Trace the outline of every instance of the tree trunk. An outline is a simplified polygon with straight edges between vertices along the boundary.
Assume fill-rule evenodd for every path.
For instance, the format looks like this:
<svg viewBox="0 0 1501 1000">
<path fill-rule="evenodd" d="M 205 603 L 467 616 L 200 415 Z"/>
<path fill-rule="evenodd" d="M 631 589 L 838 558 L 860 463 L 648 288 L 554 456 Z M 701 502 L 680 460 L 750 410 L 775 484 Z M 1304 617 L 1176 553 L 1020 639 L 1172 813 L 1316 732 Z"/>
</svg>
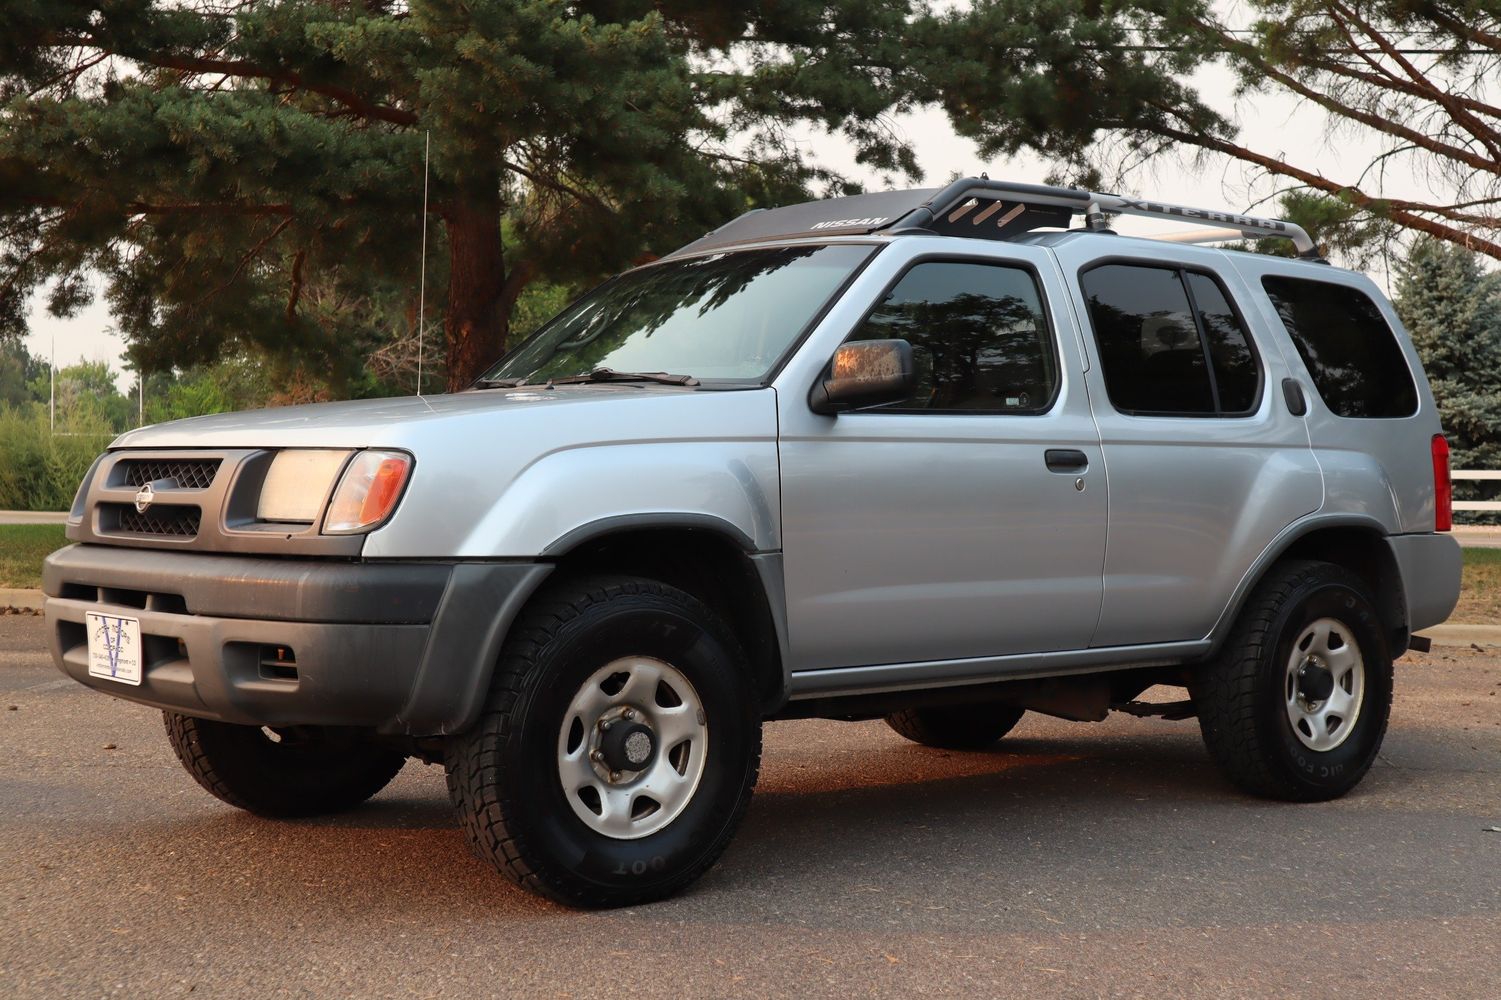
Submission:
<svg viewBox="0 0 1501 1000">
<path fill-rule="evenodd" d="M 447 349 L 447 392 L 465 389 L 505 351 L 510 313 L 504 301 L 506 274 L 501 228 L 501 206 L 497 184 L 459 194 L 444 213 L 450 250 L 450 276 L 445 330 Z"/>
</svg>

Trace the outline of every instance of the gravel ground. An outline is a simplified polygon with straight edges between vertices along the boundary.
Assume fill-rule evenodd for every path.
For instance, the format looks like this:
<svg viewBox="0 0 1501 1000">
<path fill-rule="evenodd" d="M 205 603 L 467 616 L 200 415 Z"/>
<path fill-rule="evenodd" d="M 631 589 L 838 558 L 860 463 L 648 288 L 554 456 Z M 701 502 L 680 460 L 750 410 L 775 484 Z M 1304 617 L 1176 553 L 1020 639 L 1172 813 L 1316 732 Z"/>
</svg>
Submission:
<svg viewBox="0 0 1501 1000">
<path fill-rule="evenodd" d="M 796 722 L 770 725 L 762 780 L 745 826 L 719 866 L 680 899 L 610 914 L 569 912 L 515 890 L 469 856 L 450 817 L 439 770 L 412 762 L 388 789 L 360 811 L 318 821 L 270 822 L 241 814 L 205 796 L 174 762 L 156 713 L 89 692 L 56 674 L 44 654 L 41 618 L 0 616 L 0 997 L 625 996 L 956 996 L 1494 997 L 1501 977 L 1501 831 L 1501 743 L 1501 649 L 1443 649 L 1401 661 L 1393 726 L 1378 764 L 1354 793 L 1336 803 L 1298 807 L 1247 799 L 1227 787 L 1210 766 L 1193 724 L 1119 718 L 1091 726 L 1029 716 L 996 752 L 964 755 L 913 747 L 879 724 Z"/>
</svg>

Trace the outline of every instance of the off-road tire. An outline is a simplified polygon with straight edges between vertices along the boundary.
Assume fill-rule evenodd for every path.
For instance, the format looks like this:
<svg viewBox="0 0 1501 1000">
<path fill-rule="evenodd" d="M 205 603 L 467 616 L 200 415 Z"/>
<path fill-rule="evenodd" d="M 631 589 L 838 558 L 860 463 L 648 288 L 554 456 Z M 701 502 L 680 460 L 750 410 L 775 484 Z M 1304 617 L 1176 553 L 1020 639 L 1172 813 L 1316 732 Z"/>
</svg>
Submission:
<svg viewBox="0 0 1501 1000">
<path fill-rule="evenodd" d="M 746 658 L 732 632 L 709 608 L 688 593 L 655 581 L 624 576 L 598 575 L 559 581 L 537 596 L 513 624 L 496 666 L 488 701 L 476 726 L 449 742 L 445 763 L 451 801 L 473 853 L 517 884 L 566 905 L 591 908 L 632 905 L 670 896 L 703 875 L 721 855 L 744 816 L 758 775 L 761 749 L 761 720 Z M 571 699 L 595 672 L 619 657 L 652 657 L 672 665 L 690 680 L 705 710 L 707 749 L 703 774 L 684 810 L 664 828 L 637 839 L 612 838 L 587 826 L 567 800 L 558 769 L 559 732 Z"/>
<path fill-rule="evenodd" d="M 236 725 L 166 712 L 162 713 L 168 738 L 181 764 L 199 785 L 227 804 L 267 817 L 292 817 L 328 814 L 354 808 L 382 790 L 399 772 L 407 759 L 402 753 L 358 740 L 347 733 L 324 733 L 307 726 L 275 740 L 260 727 Z"/>
<path fill-rule="evenodd" d="M 1393 690 L 1393 668 L 1387 630 L 1380 620 L 1366 581 L 1352 572 L 1331 563 L 1289 560 L 1275 567 L 1252 593 L 1219 656 L 1196 670 L 1190 687 L 1206 747 L 1221 770 L 1234 784 L 1257 796 L 1290 801 L 1322 801 L 1340 797 L 1356 785 L 1374 762 L 1386 732 Z M 1343 743 L 1327 751 L 1310 750 L 1295 734 L 1286 706 L 1287 665 L 1295 642 L 1306 626 L 1321 618 L 1332 618 L 1344 625 L 1356 640 L 1364 665 L 1364 696 L 1356 719 Z"/>
<path fill-rule="evenodd" d="M 968 751 L 983 750 L 995 744 L 1012 730 L 1025 713 L 1023 709 L 1003 705 L 975 704 L 967 705 L 910 708 L 886 716 L 885 721 L 891 729 L 907 739 L 922 745 L 936 748 Z"/>
</svg>

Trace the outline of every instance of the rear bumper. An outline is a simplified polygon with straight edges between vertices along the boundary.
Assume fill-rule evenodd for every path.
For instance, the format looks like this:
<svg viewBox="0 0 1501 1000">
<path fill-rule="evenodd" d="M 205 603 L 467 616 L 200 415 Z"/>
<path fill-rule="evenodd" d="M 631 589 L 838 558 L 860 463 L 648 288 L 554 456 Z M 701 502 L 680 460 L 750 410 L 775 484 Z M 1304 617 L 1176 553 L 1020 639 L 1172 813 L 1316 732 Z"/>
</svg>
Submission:
<svg viewBox="0 0 1501 1000">
<path fill-rule="evenodd" d="M 1444 533 L 1391 535 L 1387 539 L 1399 569 L 1408 607 L 1408 628 L 1411 634 L 1445 621 L 1454 610 L 1460 594 L 1463 559 L 1461 547 L 1451 535 Z"/>
<path fill-rule="evenodd" d="M 246 725 L 316 724 L 373 727 L 386 733 L 426 736 L 462 731 L 478 716 L 502 640 L 517 611 L 550 571 L 548 564 L 519 562 L 406 563 L 276 559 L 73 545 L 48 557 L 43 574 L 49 641 L 54 661 L 65 674 L 92 688 L 153 707 Z M 89 676 L 85 615 L 92 611 L 140 619 L 145 669 L 141 686 Z M 295 666 L 267 667 L 263 654 L 275 647 L 293 650 Z"/>
</svg>

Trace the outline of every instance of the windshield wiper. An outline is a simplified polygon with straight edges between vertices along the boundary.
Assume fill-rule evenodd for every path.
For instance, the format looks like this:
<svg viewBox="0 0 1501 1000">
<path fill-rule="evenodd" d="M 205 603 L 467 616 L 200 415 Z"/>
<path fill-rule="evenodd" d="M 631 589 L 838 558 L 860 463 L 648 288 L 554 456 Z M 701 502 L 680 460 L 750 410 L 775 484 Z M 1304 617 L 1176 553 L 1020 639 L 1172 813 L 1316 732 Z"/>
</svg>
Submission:
<svg viewBox="0 0 1501 1000">
<path fill-rule="evenodd" d="M 663 372 L 621 372 L 602 367 L 581 375 L 549 379 L 547 385 L 643 381 L 660 384 L 690 386 L 697 386 L 700 382 L 691 375 L 672 374 Z"/>
<path fill-rule="evenodd" d="M 502 388 L 508 389 L 521 387 L 527 384 L 527 378 L 519 378 L 485 379 L 480 379 L 475 382 L 474 386 L 481 389 Z"/>
</svg>

